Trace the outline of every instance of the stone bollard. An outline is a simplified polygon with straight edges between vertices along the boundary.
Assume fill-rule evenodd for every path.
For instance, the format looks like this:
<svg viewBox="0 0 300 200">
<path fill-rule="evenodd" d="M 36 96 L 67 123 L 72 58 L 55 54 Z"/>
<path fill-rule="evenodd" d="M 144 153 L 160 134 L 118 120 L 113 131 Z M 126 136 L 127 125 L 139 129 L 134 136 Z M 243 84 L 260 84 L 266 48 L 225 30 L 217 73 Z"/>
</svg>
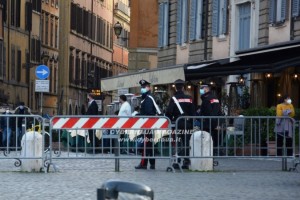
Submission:
<svg viewBox="0 0 300 200">
<path fill-rule="evenodd" d="M 39 132 L 33 131 L 29 131 L 24 134 L 21 141 L 21 148 L 22 146 L 21 154 L 21 158 L 33 158 L 31 159 L 22 159 L 21 170 L 21 171 L 28 172 L 40 172 L 43 166 L 42 155 L 42 150 L 43 152 L 42 145 L 42 136 Z"/>
<path fill-rule="evenodd" d="M 213 155 L 213 142 L 211 136 L 208 132 L 202 131 L 197 131 L 192 134 L 190 141 L 190 145 L 191 147 L 190 152 L 190 156 L 193 157 L 199 157 L 203 156 L 204 157 Z M 213 169 L 213 158 L 191 158 L 191 163 L 190 170 L 207 171 L 212 171 Z"/>
</svg>

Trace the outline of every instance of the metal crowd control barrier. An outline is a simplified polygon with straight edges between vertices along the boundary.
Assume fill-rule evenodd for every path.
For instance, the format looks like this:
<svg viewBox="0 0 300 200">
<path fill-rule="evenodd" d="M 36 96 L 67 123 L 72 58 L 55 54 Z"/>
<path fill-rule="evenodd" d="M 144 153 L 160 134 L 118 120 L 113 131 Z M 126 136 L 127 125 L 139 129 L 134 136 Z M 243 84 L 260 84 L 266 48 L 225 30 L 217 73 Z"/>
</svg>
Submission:
<svg viewBox="0 0 300 200">
<path fill-rule="evenodd" d="M 297 168 L 297 167 L 300 163 L 300 144 L 299 146 L 300 142 L 300 121 L 297 121 L 295 125 L 295 140 L 293 142 L 295 143 L 293 144 L 295 147 L 295 156 L 293 160 L 292 161 L 292 165 L 290 169 L 288 170 L 292 171 L 296 171 L 299 172 Z"/>
<path fill-rule="evenodd" d="M 170 140 L 171 136 L 169 133 L 171 124 L 168 118 L 161 116 L 138 116 L 132 117 L 110 116 L 90 116 L 85 115 L 81 116 L 54 116 L 50 121 L 50 151 L 52 152 L 50 155 L 50 163 L 49 168 L 52 164 L 55 170 L 56 170 L 55 164 L 53 162 L 54 159 L 115 159 L 115 171 L 119 171 L 119 159 L 139 159 L 143 158 L 148 159 L 169 159 L 171 155 L 171 142 L 166 146 L 160 141 L 164 139 Z M 151 153 L 142 156 L 139 154 L 140 150 L 146 151 Z M 58 143 L 56 147 L 52 139 L 57 138 Z M 143 145 L 146 141 L 151 142 L 151 146 L 147 145 Z M 143 137 L 146 131 L 151 131 L 146 134 L 148 137 Z M 163 156 L 162 153 L 168 151 L 167 155 Z M 161 155 L 157 155 L 156 149 Z M 64 146 L 60 145 L 64 142 Z M 112 155 L 112 150 L 115 155 Z M 138 146 L 142 143 L 141 147 Z"/>
<path fill-rule="evenodd" d="M 22 167 L 22 163 L 26 161 L 33 160 L 41 160 L 42 164 L 40 171 L 45 170 L 46 172 L 47 161 L 48 163 L 47 156 L 48 148 L 45 142 L 49 140 L 46 129 L 46 119 L 45 119 L 38 115 L 30 115 L 8 114 L 1 114 L 0 117 L 1 138 L 0 143 L 0 152 L 2 152 L 0 156 L 0 160 L 8 159 L 15 160 L 14 165 L 16 167 Z M 36 149 L 36 142 L 35 138 L 39 135 L 40 134 L 42 138 L 42 144 L 40 145 L 41 149 Z M 31 145 L 28 144 L 29 140 L 29 134 L 34 134 L 33 141 Z"/>
<path fill-rule="evenodd" d="M 172 161 L 172 170 L 174 170 L 174 165 L 182 165 L 181 161 L 184 159 L 225 158 L 282 158 L 282 170 L 287 170 L 287 159 L 289 158 L 294 159 L 299 153 L 299 127 L 298 132 L 294 132 L 299 124 L 300 123 L 289 117 L 255 116 L 187 116 L 183 116 L 178 118 L 175 124 L 175 138 L 179 137 L 188 139 L 195 131 L 206 131 L 212 136 L 212 141 L 213 151 L 208 150 L 208 155 L 197 156 L 192 151 L 190 156 L 187 152 L 191 149 L 195 149 L 194 146 L 189 146 L 189 143 L 175 143 L 175 157 Z M 278 120 L 289 121 L 291 122 L 290 133 L 291 138 L 287 137 L 281 137 L 277 136 L 288 133 L 279 133 L 275 127 Z M 188 127 L 192 122 L 192 128 Z M 218 164 L 215 161 L 214 166 Z M 183 133 L 183 136 L 178 135 Z"/>
</svg>

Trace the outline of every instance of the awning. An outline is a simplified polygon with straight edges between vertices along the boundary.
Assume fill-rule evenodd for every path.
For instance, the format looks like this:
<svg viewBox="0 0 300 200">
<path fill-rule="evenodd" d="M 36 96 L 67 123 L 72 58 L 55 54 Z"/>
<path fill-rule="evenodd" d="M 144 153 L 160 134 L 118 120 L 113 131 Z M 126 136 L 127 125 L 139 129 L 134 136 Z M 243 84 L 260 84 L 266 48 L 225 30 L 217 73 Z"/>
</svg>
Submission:
<svg viewBox="0 0 300 200">
<path fill-rule="evenodd" d="M 244 51 L 237 51 L 234 57 L 236 61 L 230 62 L 230 58 L 219 60 L 210 61 L 210 63 L 198 63 L 199 68 L 195 67 L 198 64 L 192 64 L 186 65 L 185 70 L 186 80 L 190 80 L 201 79 L 216 76 L 238 75 L 242 74 L 253 73 L 279 72 L 288 67 L 300 66 L 300 41 L 294 42 L 288 42 L 249 49 Z"/>
<path fill-rule="evenodd" d="M 175 80 L 180 79 L 185 80 L 184 67 L 183 65 L 178 66 L 168 67 L 158 68 L 150 70 L 146 70 L 139 72 L 121 75 L 113 77 L 102 79 L 101 80 L 101 91 L 111 91 L 119 89 L 127 88 L 140 87 L 139 82 L 142 78 L 148 81 L 153 85 L 166 84 L 173 83 Z"/>
</svg>

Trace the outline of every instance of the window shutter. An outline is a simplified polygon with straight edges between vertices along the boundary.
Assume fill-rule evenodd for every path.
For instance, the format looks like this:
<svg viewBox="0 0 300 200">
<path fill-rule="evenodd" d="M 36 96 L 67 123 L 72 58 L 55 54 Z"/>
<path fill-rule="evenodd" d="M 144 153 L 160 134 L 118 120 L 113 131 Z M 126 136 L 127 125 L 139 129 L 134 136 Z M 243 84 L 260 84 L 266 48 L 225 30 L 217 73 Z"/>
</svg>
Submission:
<svg viewBox="0 0 300 200">
<path fill-rule="evenodd" d="M 227 33 L 227 0 L 222 0 L 224 1 L 224 5 L 223 3 L 224 7 L 221 9 L 223 9 L 222 16 L 223 14 L 222 19 L 222 32 L 220 33 L 225 34 Z"/>
<path fill-rule="evenodd" d="M 177 0 L 177 28 L 176 26 L 177 30 L 176 28 L 177 32 L 177 44 L 181 45 L 181 31 L 182 27 L 180 26 L 182 26 L 181 22 L 182 14 L 182 0 Z"/>
<path fill-rule="evenodd" d="M 26 19 L 25 23 L 26 21 L 25 28 L 26 30 L 31 31 L 32 29 L 32 3 L 28 2 L 26 2 L 26 7 L 25 5 L 26 9 Z"/>
<path fill-rule="evenodd" d="M 6 76 L 6 48 L 4 44 L 3 45 L 3 57 L 4 55 L 3 60 L 3 78 L 7 77 Z"/>
<path fill-rule="evenodd" d="M 198 6 L 197 4 L 196 20 L 196 39 L 198 39 L 202 38 L 203 28 L 202 29 L 203 23 L 203 0 L 201 0 L 197 2 Z"/>
<path fill-rule="evenodd" d="M 2 41 L 0 41 L 0 79 L 4 78 L 3 77 L 3 65 L 4 67 L 3 62 L 3 58 L 5 55 L 3 53 L 3 46 L 4 46 Z"/>
<path fill-rule="evenodd" d="M 164 23 L 165 21 L 164 26 L 164 44 L 166 47 L 169 43 L 169 2 L 166 2 L 164 5 L 164 18 L 165 16 Z"/>
<path fill-rule="evenodd" d="M 287 4 L 286 0 L 282 0 L 281 3 L 281 12 L 280 21 L 283 22 L 285 21 L 286 17 L 287 8 L 286 5 Z"/>
<path fill-rule="evenodd" d="M 299 2 L 300 0 L 292 0 L 292 16 L 294 17 L 298 17 L 299 15 Z"/>
<path fill-rule="evenodd" d="M 40 40 L 36 40 L 36 60 L 37 62 L 41 62 L 41 41 Z"/>
<path fill-rule="evenodd" d="M 191 41 L 196 39 L 196 26 L 197 28 L 196 24 L 197 20 L 196 19 L 196 15 L 199 14 L 195 11 L 197 11 L 197 0 L 191 0 L 190 11 L 190 18 L 189 35 L 189 40 Z"/>
<path fill-rule="evenodd" d="M 40 0 L 37 0 L 37 6 L 36 4 L 37 8 L 36 11 L 40 13 L 41 13 L 42 8 L 42 4 Z"/>
<path fill-rule="evenodd" d="M 21 4 L 20 0 L 16 0 L 16 27 L 20 27 L 20 22 L 21 8 Z"/>
<path fill-rule="evenodd" d="M 71 30 L 76 30 L 76 20 L 77 22 L 76 17 L 76 11 L 77 9 L 76 4 L 72 3 L 71 4 L 71 19 L 70 17 L 71 23 L 70 22 L 71 26 Z"/>
<path fill-rule="evenodd" d="M 162 34 L 164 34 L 163 30 L 164 26 L 163 27 L 164 21 L 164 4 L 162 3 L 160 4 L 159 5 L 159 28 L 158 32 L 159 30 L 158 35 L 158 46 L 159 48 L 163 47 L 163 39 L 164 35 Z"/>
<path fill-rule="evenodd" d="M 270 0 L 269 3 L 269 23 L 274 24 L 276 21 L 276 9 L 275 11 L 276 7 L 276 0 Z"/>
<path fill-rule="evenodd" d="M 17 81 L 20 82 L 21 80 L 21 73 L 22 67 L 21 64 L 22 66 L 21 61 L 21 50 L 17 50 Z"/>
<path fill-rule="evenodd" d="M 213 0 L 212 7 L 212 36 L 218 36 L 218 29 L 219 25 L 218 27 L 219 19 L 219 0 Z"/>
</svg>

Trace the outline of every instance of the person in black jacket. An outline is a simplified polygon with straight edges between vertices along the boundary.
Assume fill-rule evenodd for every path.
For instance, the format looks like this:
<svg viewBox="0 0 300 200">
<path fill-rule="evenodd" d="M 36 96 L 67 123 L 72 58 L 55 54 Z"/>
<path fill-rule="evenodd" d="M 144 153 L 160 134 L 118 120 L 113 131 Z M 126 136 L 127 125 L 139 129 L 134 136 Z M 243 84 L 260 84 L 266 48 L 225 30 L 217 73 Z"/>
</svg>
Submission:
<svg viewBox="0 0 300 200">
<path fill-rule="evenodd" d="M 94 99 L 94 95 L 90 93 L 89 93 L 87 97 L 88 99 L 88 108 L 86 114 L 87 115 L 98 115 L 98 106 L 95 100 Z M 91 146 L 94 147 L 96 146 L 96 141 L 93 139 L 95 138 L 94 131 L 92 130 L 88 130 L 89 134 L 89 138 Z M 93 148 L 94 149 L 87 152 L 88 153 L 96 153 L 93 150 L 95 149 Z"/>
<path fill-rule="evenodd" d="M 146 116 L 155 116 L 157 111 L 155 106 L 153 97 L 151 95 L 150 83 L 148 81 L 144 80 L 140 80 L 139 83 L 141 86 L 141 90 L 142 98 L 140 111 L 139 115 Z M 142 156 L 154 156 L 153 153 L 153 133 L 155 133 L 151 130 L 144 130 L 143 132 L 144 137 L 143 138 L 144 146 L 144 150 L 146 147 L 146 151 L 142 150 Z M 149 159 L 142 158 L 140 164 L 134 168 L 138 169 L 147 169 L 148 160 L 149 160 L 150 164 L 150 169 L 155 169 L 155 159 Z"/>
<path fill-rule="evenodd" d="M 200 87 L 200 93 L 202 102 L 200 110 L 200 116 L 222 116 L 221 106 L 219 101 L 215 95 L 211 93 L 210 86 L 207 84 L 202 84 Z M 218 146 L 218 132 L 217 128 L 220 124 L 220 120 L 216 118 L 210 118 L 206 119 L 203 119 L 203 122 L 201 119 L 201 125 L 203 130 L 208 132 L 211 133 L 212 138 L 213 142 L 213 146 L 216 147 Z"/>
<path fill-rule="evenodd" d="M 24 133 L 22 131 L 22 123 L 25 123 L 25 117 L 17 117 L 17 127 L 16 131 L 17 143 L 18 141 L 17 145 L 20 146 L 22 137 Z M 25 106 L 24 102 L 20 102 L 18 107 L 16 109 L 14 114 L 19 115 L 29 115 L 30 113 L 28 108 L 26 107 Z M 25 131 L 26 129 L 26 123 L 25 125 Z M 28 118 L 27 119 L 28 121 Z"/>
<path fill-rule="evenodd" d="M 184 81 L 180 79 L 179 79 L 174 82 L 176 91 L 174 96 L 177 100 L 182 110 L 182 113 L 180 110 L 178 106 L 177 106 L 173 97 L 171 98 L 166 112 L 166 115 L 174 124 L 179 116 L 194 116 L 195 114 L 195 109 L 192 98 L 191 96 L 184 94 Z M 189 156 L 189 143 L 191 135 L 191 131 L 193 128 L 193 121 L 192 119 L 184 118 L 186 119 L 179 120 L 178 123 L 178 132 L 176 137 L 178 137 L 182 145 L 184 146 L 178 154 L 182 156 Z M 188 158 L 185 158 L 183 164 L 182 168 L 184 169 L 188 169 L 188 166 L 190 162 Z"/>
</svg>

